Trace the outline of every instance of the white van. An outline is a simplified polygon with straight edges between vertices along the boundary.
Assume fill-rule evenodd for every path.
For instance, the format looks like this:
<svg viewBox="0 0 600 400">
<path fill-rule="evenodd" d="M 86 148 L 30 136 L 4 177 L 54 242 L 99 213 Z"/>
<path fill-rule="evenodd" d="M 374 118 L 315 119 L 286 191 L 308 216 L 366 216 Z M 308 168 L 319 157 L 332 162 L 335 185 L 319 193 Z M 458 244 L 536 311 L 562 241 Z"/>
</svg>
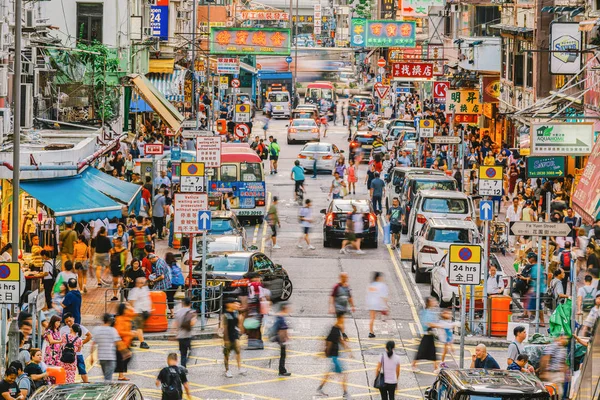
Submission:
<svg viewBox="0 0 600 400">
<path fill-rule="evenodd" d="M 456 191 L 428 190 L 419 190 L 414 201 L 414 206 L 410 213 L 408 221 L 408 233 L 411 243 L 415 236 L 426 222 L 432 218 L 465 220 L 469 221 L 474 219 L 474 206 L 471 198 L 467 195 L 461 192 Z"/>
<path fill-rule="evenodd" d="M 268 97 L 272 104 L 273 117 L 279 117 L 290 118 L 292 108 L 291 105 L 291 97 L 289 91 L 273 91 L 268 94 Z"/>
</svg>

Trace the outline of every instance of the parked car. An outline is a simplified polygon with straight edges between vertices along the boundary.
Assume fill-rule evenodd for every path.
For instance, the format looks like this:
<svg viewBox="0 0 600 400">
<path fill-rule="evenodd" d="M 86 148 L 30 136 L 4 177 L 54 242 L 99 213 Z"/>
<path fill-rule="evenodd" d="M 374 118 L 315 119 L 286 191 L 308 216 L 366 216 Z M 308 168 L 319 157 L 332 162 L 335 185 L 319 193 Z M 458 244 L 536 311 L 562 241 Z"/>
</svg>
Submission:
<svg viewBox="0 0 600 400">
<path fill-rule="evenodd" d="M 430 291 L 430 295 L 438 299 L 441 307 L 451 306 L 453 301 L 455 306 L 459 306 L 460 304 L 458 285 L 451 285 L 448 280 L 449 259 L 445 253 L 441 260 L 435 263 L 433 269 L 431 270 Z M 504 283 L 504 287 L 508 289 L 510 282 L 510 277 L 505 276 L 502 268 L 495 254 L 491 253 L 488 266 L 495 266 L 497 270 L 497 274 Z M 475 288 L 475 293 L 479 292 L 480 285 Z M 480 309 L 476 303 L 475 309 Z"/>
<path fill-rule="evenodd" d="M 276 264 L 267 256 L 260 252 L 245 252 L 225 251 L 223 252 L 214 252 L 207 255 L 206 264 L 207 269 L 206 273 L 207 285 L 212 286 L 223 285 L 223 294 L 228 295 L 245 295 L 249 281 L 248 274 L 254 272 L 260 275 L 264 287 L 270 290 L 273 299 L 282 300 L 287 300 L 291 297 L 293 286 L 287 272 L 280 264 Z M 201 286 L 202 278 L 201 266 L 195 266 L 192 272 L 193 279 L 192 286 Z"/>
<path fill-rule="evenodd" d="M 53 385 L 45 385 L 35 392 L 30 399 L 41 400 L 60 400 L 83 399 L 106 400 L 144 400 L 139 388 L 135 384 L 127 383 L 102 383 L 80 383 Z"/>
<path fill-rule="evenodd" d="M 413 249 L 413 254 L 411 268 L 415 275 L 415 281 L 418 283 L 425 283 L 433 267 L 448 251 L 450 244 L 477 244 L 481 242 L 481 238 L 476 224 L 472 221 L 466 221 L 436 218 L 432 218 L 424 224 L 420 233 L 415 237 Z"/>
<path fill-rule="evenodd" d="M 234 212 L 230 211 L 212 211 L 211 218 L 211 226 L 210 235 L 237 235 L 243 237 L 244 241 L 246 240 L 246 230 L 240 222 Z"/>
<path fill-rule="evenodd" d="M 290 144 L 301 141 L 304 142 L 313 141 L 320 142 L 320 129 L 315 120 L 308 118 L 303 119 L 296 119 L 292 120 L 288 126 L 287 133 L 287 143 Z"/>
<path fill-rule="evenodd" d="M 361 161 L 364 162 L 369 162 L 369 156 L 373 149 L 373 143 L 377 137 L 381 138 L 381 136 L 378 132 L 372 131 L 356 131 L 353 136 L 351 141 L 349 144 L 349 160 L 354 160 L 358 155 L 362 156 Z M 384 146 L 380 146 L 377 151 L 382 153 L 387 150 Z"/>
<path fill-rule="evenodd" d="M 444 191 L 457 191 L 457 183 L 455 179 L 449 176 L 444 175 L 431 175 L 433 176 L 418 175 L 410 176 L 405 179 L 401 191 L 400 204 L 403 210 L 405 224 L 403 225 L 402 232 L 405 235 L 408 231 L 408 218 L 410 214 L 416 194 L 421 190 L 425 190 L 430 189 Z"/>
<path fill-rule="evenodd" d="M 409 240 L 412 242 L 416 233 L 420 231 L 423 224 L 428 220 L 432 218 L 442 218 L 466 220 L 473 220 L 475 216 L 474 206 L 471 197 L 462 192 L 456 191 L 422 190 L 418 192 L 414 201 L 414 206 L 410 213 L 408 221 L 408 230 Z"/>
<path fill-rule="evenodd" d="M 391 150 L 395 145 L 402 146 L 402 142 L 405 140 L 416 140 L 417 135 L 416 133 L 416 129 L 408 127 L 400 126 L 389 128 L 388 132 L 384 136 L 384 141 L 388 149 Z"/>
<path fill-rule="evenodd" d="M 394 167 L 391 174 L 390 173 L 386 185 L 386 195 L 385 204 L 386 208 L 391 207 L 393 198 L 396 197 L 401 197 L 404 182 L 407 175 L 430 175 L 443 176 L 445 175 L 443 171 L 433 169 L 412 167 Z"/>
<path fill-rule="evenodd" d="M 407 127 L 416 128 L 415 125 L 414 120 L 410 119 L 395 119 L 390 122 L 390 129 L 394 127 Z"/>
<path fill-rule="evenodd" d="M 207 235 L 206 241 L 207 249 L 207 254 L 220 251 L 240 251 L 257 250 L 256 246 L 248 246 L 245 238 L 239 235 Z M 194 236 L 194 244 L 192 247 L 192 262 L 194 266 L 202 260 L 203 246 L 203 240 L 202 236 Z M 189 249 L 183 249 L 181 258 L 184 265 L 189 265 L 189 258 L 190 256 Z"/>
<path fill-rule="evenodd" d="M 358 95 L 353 95 L 349 102 L 348 110 L 352 115 L 356 115 L 357 110 L 359 110 L 362 102 L 365 102 L 365 110 L 361 112 L 361 116 L 368 116 L 375 108 L 374 102 L 372 96 Z"/>
<path fill-rule="evenodd" d="M 348 217 L 353 210 L 352 205 L 357 206 L 357 212 L 363 214 L 363 232 L 356 237 L 362 238 L 364 245 L 377 248 L 378 242 L 377 217 L 370 201 L 365 200 L 334 199 L 330 203 L 327 209 L 322 209 L 321 213 L 325 215 L 323 223 L 323 247 L 331 247 L 334 241 L 338 242 L 344 239 L 346 226 L 346 221 Z"/>
<path fill-rule="evenodd" d="M 426 390 L 424 396 L 426 400 L 518 400 L 526 399 L 551 400 L 550 394 L 543 383 L 533 374 L 518 371 L 471 369 L 445 369 L 440 371 L 431 387 Z"/>
<path fill-rule="evenodd" d="M 300 165 L 306 170 L 313 171 L 315 163 L 315 158 L 317 158 L 317 170 L 321 171 L 325 170 L 332 174 L 336 162 L 340 156 L 344 151 L 339 149 L 335 144 L 321 142 L 319 143 L 306 143 L 301 150 L 297 158 L 300 162 Z"/>
</svg>

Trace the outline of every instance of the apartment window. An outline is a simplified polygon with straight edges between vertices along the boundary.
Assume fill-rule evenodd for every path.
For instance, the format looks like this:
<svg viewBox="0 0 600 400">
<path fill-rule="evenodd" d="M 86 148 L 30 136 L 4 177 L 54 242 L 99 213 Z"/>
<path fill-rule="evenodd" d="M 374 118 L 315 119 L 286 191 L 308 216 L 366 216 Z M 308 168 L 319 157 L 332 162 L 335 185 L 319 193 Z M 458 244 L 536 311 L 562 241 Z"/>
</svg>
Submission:
<svg viewBox="0 0 600 400">
<path fill-rule="evenodd" d="M 501 18 L 500 11 L 499 7 L 495 6 L 477 6 L 475 16 L 475 23 L 474 27 L 473 32 L 475 36 L 487 36 L 487 26 L 500 23 Z"/>
<path fill-rule="evenodd" d="M 514 60 L 515 69 L 514 78 L 514 82 L 515 86 L 523 86 L 524 84 L 524 57 L 525 57 L 522 53 L 514 55 Z"/>
<path fill-rule="evenodd" d="M 507 57 L 508 52 L 507 39 L 503 38 L 501 42 L 501 77 L 506 79 L 507 75 Z"/>
<path fill-rule="evenodd" d="M 527 52 L 526 55 L 526 75 L 525 86 L 529 88 L 533 88 L 533 52 Z M 527 49 L 531 48 L 531 44 L 529 42 L 527 46 Z"/>
<path fill-rule="evenodd" d="M 87 42 L 97 41 L 101 43 L 103 42 L 103 32 L 102 28 L 103 24 L 103 3 L 77 3 L 77 40 Z"/>
<path fill-rule="evenodd" d="M 513 81 L 513 74 L 514 54 L 514 46 L 513 44 L 514 42 L 512 38 L 511 38 L 507 40 L 507 77 L 509 81 Z"/>
</svg>

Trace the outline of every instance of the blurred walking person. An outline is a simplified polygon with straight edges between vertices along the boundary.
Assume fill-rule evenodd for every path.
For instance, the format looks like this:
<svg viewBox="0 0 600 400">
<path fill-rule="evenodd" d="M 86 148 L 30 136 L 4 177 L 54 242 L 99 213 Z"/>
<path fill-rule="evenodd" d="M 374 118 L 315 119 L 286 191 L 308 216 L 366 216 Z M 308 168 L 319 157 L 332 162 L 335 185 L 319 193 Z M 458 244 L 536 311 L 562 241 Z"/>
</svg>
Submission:
<svg viewBox="0 0 600 400">
<path fill-rule="evenodd" d="M 317 395 L 325 397 L 328 396 L 323 390 L 326 383 L 329 379 L 332 372 L 341 376 L 343 392 L 343 399 L 348 399 L 349 395 L 347 389 L 347 375 L 344 371 L 344 367 L 339 357 L 340 346 L 347 350 L 350 348 L 343 336 L 343 316 L 338 316 L 326 339 L 324 352 L 326 357 L 330 359 L 332 364 L 331 370 L 326 373 L 317 389 Z M 353 358 L 352 353 L 349 353 L 350 358 Z"/>
<path fill-rule="evenodd" d="M 388 299 L 389 294 L 387 285 L 383 281 L 383 273 L 379 272 L 374 272 L 373 279 L 367 290 L 366 304 L 368 309 L 370 312 L 369 338 L 375 338 L 374 329 L 374 323 L 378 313 L 382 315 L 382 318 L 387 316 L 389 308 Z"/>
<path fill-rule="evenodd" d="M 192 303 L 190 297 L 185 297 L 182 302 L 182 307 L 175 313 L 175 321 L 177 328 L 177 334 L 176 336 L 179 343 L 179 348 L 181 355 L 181 365 L 186 368 L 189 354 L 191 350 L 192 331 L 197 321 L 197 314 L 191 307 Z"/>
<path fill-rule="evenodd" d="M 420 372 L 417 366 L 417 362 L 420 360 L 432 361 L 434 365 L 434 370 L 438 369 L 437 357 L 436 354 L 434 330 L 438 325 L 436 324 L 437 316 L 433 309 L 437 306 L 436 300 L 429 296 L 426 300 L 426 305 L 425 309 L 421 310 L 420 319 L 424 334 L 421 340 L 416 356 L 411 365 L 414 372 Z"/>
<path fill-rule="evenodd" d="M 116 365 L 115 372 L 118 372 L 118 381 L 128 381 L 131 380 L 124 375 L 128 370 L 128 365 L 131 360 L 132 354 L 130 349 L 132 340 L 134 336 L 132 328 L 135 312 L 132 306 L 127 303 L 121 303 L 118 308 L 117 315 L 115 319 L 115 328 L 120 336 L 121 340 L 117 345 L 116 354 Z"/>
</svg>

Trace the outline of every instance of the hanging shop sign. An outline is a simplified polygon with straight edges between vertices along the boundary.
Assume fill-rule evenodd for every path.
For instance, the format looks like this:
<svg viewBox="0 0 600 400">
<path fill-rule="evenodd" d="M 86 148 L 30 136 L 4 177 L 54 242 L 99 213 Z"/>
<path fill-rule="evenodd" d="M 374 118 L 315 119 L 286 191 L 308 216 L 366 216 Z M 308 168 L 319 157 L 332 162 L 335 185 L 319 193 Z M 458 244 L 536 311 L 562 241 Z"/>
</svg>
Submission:
<svg viewBox="0 0 600 400">
<path fill-rule="evenodd" d="M 416 62 L 420 62 L 424 60 L 423 47 L 420 45 L 418 45 L 413 48 L 392 48 L 388 49 L 388 60 L 390 64 L 396 62 L 411 61 Z"/>
<path fill-rule="evenodd" d="M 483 103 L 498 103 L 500 95 L 500 82 L 499 77 L 483 76 L 481 79 L 481 95 Z"/>
<path fill-rule="evenodd" d="M 550 51 L 550 74 L 561 74 L 565 75 L 572 74 L 578 74 L 581 69 L 582 59 L 581 55 L 582 45 L 582 31 L 579 31 L 579 22 L 554 22 L 550 24 Z"/>
<path fill-rule="evenodd" d="M 593 130 L 593 123 L 533 123 L 531 130 L 531 154 L 536 155 L 586 155 L 590 154 L 593 146 L 594 131 Z"/>
<path fill-rule="evenodd" d="M 584 221 L 589 224 L 592 225 L 600 213 L 600 180 L 597 178 L 600 171 L 600 141 L 597 141 L 592 152 L 589 157 L 585 168 L 583 172 L 579 177 L 573 196 L 573 207 L 577 213 L 581 215 Z M 576 180 L 578 175 L 576 172 Z"/>
<path fill-rule="evenodd" d="M 420 62 L 416 63 L 406 62 L 402 62 L 398 63 L 392 63 L 392 74 L 393 78 L 401 78 L 424 79 L 429 79 L 433 78 L 433 64 Z"/>
<path fill-rule="evenodd" d="M 217 74 L 240 74 L 240 66 L 238 58 L 230 57 L 219 57 L 217 60 Z"/>
<path fill-rule="evenodd" d="M 479 99 L 479 90 L 447 90 L 446 107 L 448 112 L 454 112 L 462 114 L 475 114 L 480 115 L 482 111 L 481 105 Z"/>
<path fill-rule="evenodd" d="M 169 8 L 168 4 L 164 5 L 152 5 L 150 8 L 150 26 L 153 37 L 157 37 L 161 40 L 168 40 L 169 16 Z"/>
<path fill-rule="evenodd" d="M 414 48 L 416 45 L 416 23 L 412 21 L 369 20 L 355 18 L 351 20 L 351 42 L 352 46 L 365 47 L 403 47 Z"/>
<path fill-rule="evenodd" d="M 526 158 L 527 176 L 529 178 L 555 178 L 564 176 L 566 168 L 565 163 L 565 156 L 559 156 L 537 157 L 532 156 Z"/>
<path fill-rule="evenodd" d="M 437 81 L 433 83 L 433 94 L 434 102 L 437 103 L 445 103 L 446 101 L 447 91 L 449 90 L 450 86 L 450 82 L 448 81 Z"/>
<path fill-rule="evenodd" d="M 289 55 L 291 43 L 290 29 L 270 28 L 239 28 L 217 27 L 210 27 L 210 54 L 247 55 Z"/>
<path fill-rule="evenodd" d="M 433 63 L 433 76 L 444 76 L 444 48 L 442 44 L 429 44 L 427 48 L 427 57 L 428 61 Z"/>
<path fill-rule="evenodd" d="M 266 10 L 245 10 L 240 12 L 240 16 L 242 21 L 250 20 L 273 21 L 289 21 L 289 13 L 280 11 Z"/>
</svg>

